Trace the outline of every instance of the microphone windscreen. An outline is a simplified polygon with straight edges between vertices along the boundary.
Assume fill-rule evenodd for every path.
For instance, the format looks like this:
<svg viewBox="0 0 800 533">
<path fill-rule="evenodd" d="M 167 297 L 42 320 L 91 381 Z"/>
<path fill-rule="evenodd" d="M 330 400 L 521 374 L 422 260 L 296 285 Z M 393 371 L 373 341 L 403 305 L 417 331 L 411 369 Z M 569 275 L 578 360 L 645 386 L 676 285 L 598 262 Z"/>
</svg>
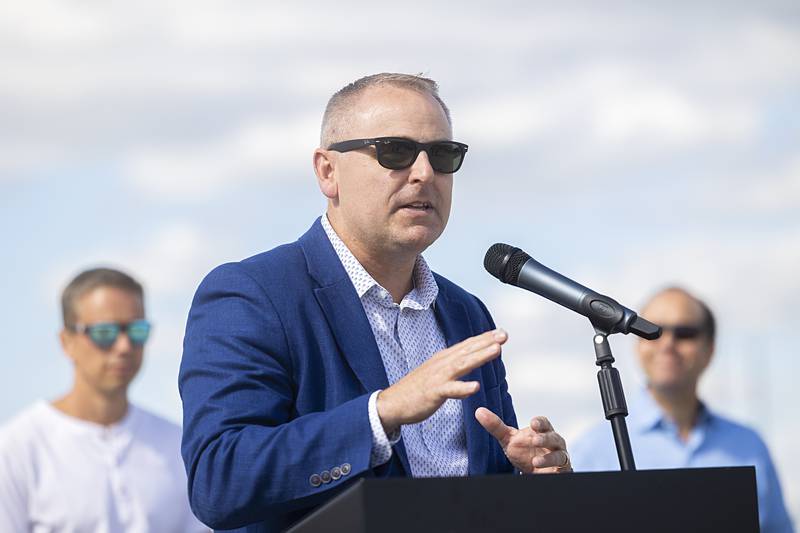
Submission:
<svg viewBox="0 0 800 533">
<path fill-rule="evenodd" d="M 505 283 L 516 284 L 522 266 L 530 257 L 528 254 L 521 250 L 508 244 L 496 243 L 488 249 L 484 259 L 484 266 L 487 271 L 500 280 Z"/>
</svg>

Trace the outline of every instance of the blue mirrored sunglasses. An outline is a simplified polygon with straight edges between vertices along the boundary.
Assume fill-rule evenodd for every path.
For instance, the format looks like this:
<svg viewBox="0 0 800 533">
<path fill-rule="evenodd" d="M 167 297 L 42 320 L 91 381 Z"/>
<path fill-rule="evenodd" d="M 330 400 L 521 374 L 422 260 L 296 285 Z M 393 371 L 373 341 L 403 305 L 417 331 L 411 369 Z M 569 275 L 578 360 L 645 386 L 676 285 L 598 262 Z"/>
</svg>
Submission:
<svg viewBox="0 0 800 533">
<path fill-rule="evenodd" d="M 152 327 L 149 321 L 142 319 L 125 324 L 112 322 L 91 324 L 92 325 L 77 324 L 71 329 L 77 333 L 86 334 L 96 346 L 102 349 L 107 349 L 114 345 L 120 333 L 126 333 L 131 343 L 136 346 L 141 346 L 145 344 L 148 339 Z"/>
</svg>

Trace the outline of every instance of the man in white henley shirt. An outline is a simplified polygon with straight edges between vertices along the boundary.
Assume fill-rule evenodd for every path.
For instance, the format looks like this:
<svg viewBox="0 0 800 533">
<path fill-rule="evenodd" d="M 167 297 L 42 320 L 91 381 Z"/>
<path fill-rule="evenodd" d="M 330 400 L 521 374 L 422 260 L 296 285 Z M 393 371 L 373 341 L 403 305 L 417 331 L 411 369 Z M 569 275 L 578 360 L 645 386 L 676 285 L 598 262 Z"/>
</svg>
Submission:
<svg viewBox="0 0 800 533">
<path fill-rule="evenodd" d="M 191 533 L 208 530 L 190 512 L 186 490 L 186 477 L 179 454 L 180 430 L 178 426 L 129 403 L 126 390 L 140 368 L 150 325 L 145 318 L 142 286 L 124 273 L 109 269 L 95 269 L 81 273 L 67 287 L 62 296 L 64 327 L 60 335 L 62 347 L 74 366 L 74 384 L 67 394 L 52 402 L 40 401 L 24 410 L 0 428 L 0 532 L 114 533 L 119 532 Z"/>
</svg>

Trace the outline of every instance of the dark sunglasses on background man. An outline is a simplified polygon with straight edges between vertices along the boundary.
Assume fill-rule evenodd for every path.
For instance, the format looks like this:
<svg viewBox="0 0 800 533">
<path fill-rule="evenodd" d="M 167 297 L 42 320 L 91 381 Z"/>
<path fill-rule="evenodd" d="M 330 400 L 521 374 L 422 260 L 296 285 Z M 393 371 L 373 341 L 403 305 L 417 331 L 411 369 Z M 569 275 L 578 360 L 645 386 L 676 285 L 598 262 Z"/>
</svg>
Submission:
<svg viewBox="0 0 800 533">
<path fill-rule="evenodd" d="M 112 322 L 91 324 L 92 325 L 77 324 L 70 329 L 77 333 L 86 334 L 95 345 L 102 349 L 108 349 L 114 345 L 120 333 L 126 333 L 132 345 L 137 346 L 141 346 L 145 344 L 149 337 L 151 329 L 151 325 L 149 321 L 142 319 L 125 324 Z"/>
<path fill-rule="evenodd" d="M 381 137 L 369 139 L 357 139 L 338 142 L 330 145 L 328 149 L 333 151 L 344 152 L 356 150 L 370 146 L 375 146 L 378 163 L 383 167 L 392 170 L 400 170 L 410 167 L 416 160 L 420 151 L 425 151 L 433 170 L 440 173 L 454 173 L 460 168 L 468 148 L 466 144 L 453 141 L 438 141 L 427 143 L 420 143 L 409 139 L 396 137 Z"/>
<path fill-rule="evenodd" d="M 675 340 L 686 340 L 695 339 L 705 333 L 705 328 L 696 325 L 686 324 L 677 324 L 679 325 L 661 326 L 663 333 L 671 332 Z"/>
</svg>

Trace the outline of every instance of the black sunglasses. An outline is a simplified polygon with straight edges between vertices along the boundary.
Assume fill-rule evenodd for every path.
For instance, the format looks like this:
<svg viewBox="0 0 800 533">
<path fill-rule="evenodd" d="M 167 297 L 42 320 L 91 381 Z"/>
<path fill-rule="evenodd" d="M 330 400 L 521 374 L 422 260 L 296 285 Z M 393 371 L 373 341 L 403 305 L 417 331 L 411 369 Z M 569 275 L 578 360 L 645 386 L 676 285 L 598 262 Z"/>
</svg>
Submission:
<svg viewBox="0 0 800 533">
<path fill-rule="evenodd" d="M 112 347 L 116 341 L 120 333 L 126 333 L 131 343 L 135 346 L 141 346 L 145 344 L 149 337 L 151 325 L 147 320 L 141 319 L 126 324 L 113 322 L 103 323 L 98 323 L 90 325 L 78 324 L 70 328 L 77 333 L 86 334 L 96 346 L 104 350 Z"/>
<path fill-rule="evenodd" d="M 679 325 L 665 326 L 661 326 L 663 332 L 671 332 L 675 340 L 687 340 L 694 339 L 705 333 L 705 329 L 696 325 L 678 324 Z"/>
<path fill-rule="evenodd" d="M 406 138 L 390 137 L 380 137 L 380 138 L 348 140 L 331 144 L 327 149 L 340 152 L 347 152 L 375 145 L 378 162 L 382 167 L 393 170 L 398 170 L 407 168 L 415 162 L 420 151 L 425 151 L 433 170 L 440 173 L 454 173 L 460 169 L 469 145 L 453 141 L 436 141 L 428 143 L 421 143 Z"/>
</svg>

